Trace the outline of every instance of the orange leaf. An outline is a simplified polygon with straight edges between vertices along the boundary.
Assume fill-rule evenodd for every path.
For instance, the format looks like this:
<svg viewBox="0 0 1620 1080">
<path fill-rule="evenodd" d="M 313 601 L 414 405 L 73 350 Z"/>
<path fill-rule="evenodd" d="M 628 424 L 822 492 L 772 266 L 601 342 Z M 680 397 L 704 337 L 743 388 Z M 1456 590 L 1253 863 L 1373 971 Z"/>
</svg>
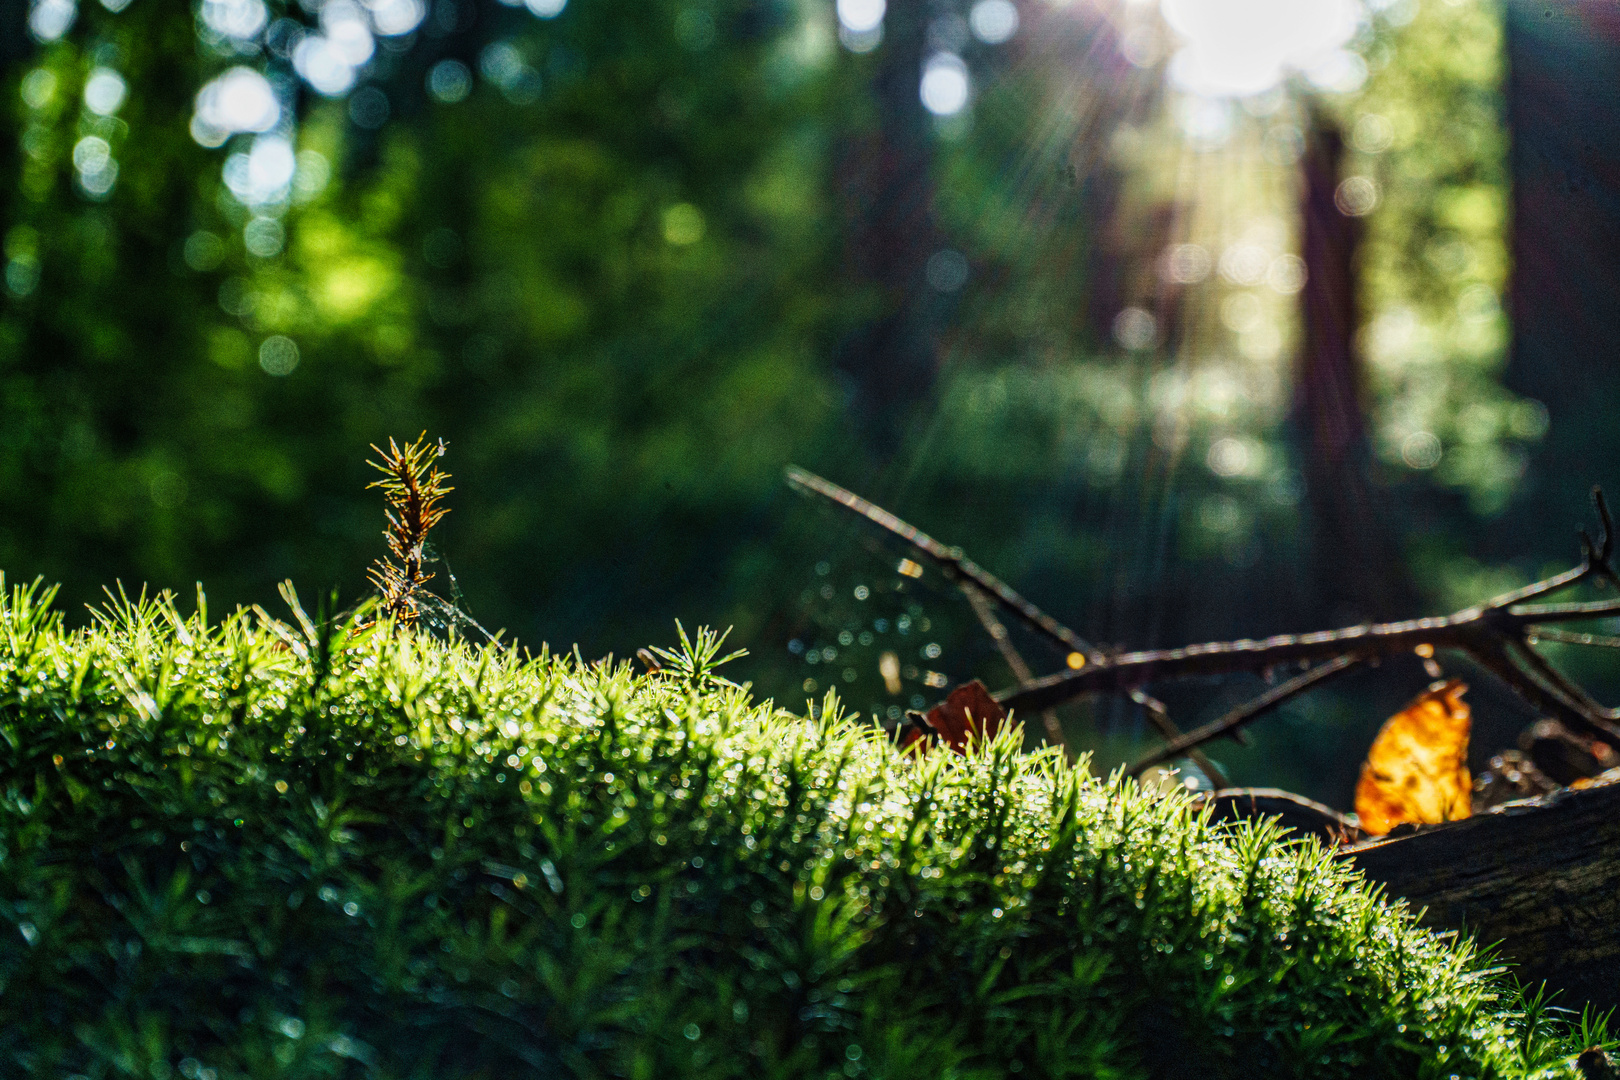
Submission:
<svg viewBox="0 0 1620 1080">
<path fill-rule="evenodd" d="M 1466 762 L 1471 723 L 1470 709 L 1460 698 L 1468 687 L 1456 679 L 1435 684 L 1384 724 L 1368 753 L 1356 791 L 1355 808 L 1365 833 L 1382 836 L 1400 823 L 1437 823 L 1469 817 L 1471 778 Z"/>
</svg>

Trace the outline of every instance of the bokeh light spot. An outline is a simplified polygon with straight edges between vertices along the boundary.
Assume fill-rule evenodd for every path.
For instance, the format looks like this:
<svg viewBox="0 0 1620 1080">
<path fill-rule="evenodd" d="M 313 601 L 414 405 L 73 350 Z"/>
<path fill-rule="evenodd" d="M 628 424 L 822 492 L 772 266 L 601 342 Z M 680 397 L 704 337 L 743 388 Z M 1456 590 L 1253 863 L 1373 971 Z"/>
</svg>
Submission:
<svg viewBox="0 0 1620 1080">
<path fill-rule="evenodd" d="M 838 20 L 843 28 L 858 34 L 876 30 L 883 23 L 887 7 L 886 0 L 837 0 L 836 8 Z"/>
<path fill-rule="evenodd" d="M 299 350 L 295 342 L 283 335 L 275 335 L 265 339 L 259 350 L 259 362 L 261 369 L 271 376 L 280 377 L 288 376 L 298 367 L 300 360 Z"/>
<path fill-rule="evenodd" d="M 391 113 L 390 103 L 385 91 L 375 86 L 367 86 L 354 93 L 348 103 L 348 112 L 352 121 L 359 127 L 372 130 L 379 129 L 387 122 Z"/>
<path fill-rule="evenodd" d="M 307 150 L 297 153 L 292 190 L 295 201 L 307 202 L 315 198 L 325 190 L 330 178 L 330 166 L 325 156 L 318 151 Z"/>
<path fill-rule="evenodd" d="M 1358 217 L 1367 215 L 1376 207 L 1379 197 L 1377 186 L 1372 179 L 1364 176 L 1353 176 L 1343 181 L 1335 191 L 1335 203 L 1339 210 L 1347 216 Z"/>
<path fill-rule="evenodd" d="M 862 31 L 854 31 L 840 23 L 838 30 L 838 37 L 841 44 L 852 53 L 863 54 L 873 52 L 883 40 L 883 27 L 881 23 L 870 30 Z"/>
<path fill-rule="evenodd" d="M 1116 342 L 1128 350 L 1137 351 L 1151 348 L 1157 339 L 1158 331 L 1157 321 L 1151 313 L 1139 307 L 1132 306 L 1124 309 L 1114 318 L 1112 329 Z"/>
<path fill-rule="evenodd" d="M 662 223 L 664 239 L 672 245 L 685 246 L 697 243 L 704 235 L 706 224 L 702 212 L 690 203 L 678 203 L 665 210 Z"/>
<path fill-rule="evenodd" d="M 1361 116 L 1356 122 L 1352 130 L 1352 142 L 1355 148 L 1365 153 L 1374 154 L 1380 153 L 1390 148 L 1394 140 L 1394 127 L 1390 120 L 1380 114 L 1370 113 Z"/>
<path fill-rule="evenodd" d="M 75 144 L 72 155 L 73 164 L 80 173 L 97 173 L 109 163 L 111 155 L 110 146 L 106 140 L 98 136 L 88 135 L 81 139 Z"/>
<path fill-rule="evenodd" d="M 403 35 L 415 30 L 426 17 L 427 11 L 423 0 L 366 0 L 366 6 L 370 12 L 373 26 L 378 34 L 387 37 Z"/>
<path fill-rule="evenodd" d="M 86 107 L 93 113 L 104 116 L 113 116 L 121 108 L 127 96 L 127 83 L 117 72 L 105 67 L 99 67 L 93 70 L 86 82 L 83 94 Z"/>
<path fill-rule="evenodd" d="M 1297 125 L 1283 123 L 1274 125 L 1267 131 L 1264 142 L 1264 151 L 1266 158 L 1274 164 L 1288 166 L 1295 164 L 1303 156 L 1304 144 L 1303 134 Z"/>
<path fill-rule="evenodd" d="M 1009 40 L 1016 34 L 1019 24 L 1018 10 L 1010 0 L 978 0 L 970 10 L 968 21 L 974 35 L 980 40 L 988 44 L 1000 44 Z"/>
<path fill-rule="evenodd" d="M 292 58 L 295 69 L 313 89 L 326 96 L 333 97 L 346 93 L 354 84 L 356 77 L 354 66 L 346 62 L 329 38 L 323 35 L 311 35 L 303 38 L 293 50 Z"/>
<path fill-rule="evenodd" d="M 517 77 L 526 66 L 520 51 L 511 42 L 499 41 L 488 45 L 480 55 L 479 64 L 481 72 L 486 78 L 500 86 L 504 86 Z"/>
<path fill-rule="evenodd" d="M 1230 478 L 1253 474 L 1259 456 L 1257 446 L 1248 440 L 1234 437 L 1225 437 L 1215 441 L 1209 448 L 1206 463 L 1211 472 L 1219 477 Z"/>
<path fill-rule="evenodd" d="M 674 34 L 677 42 L 684 48 L 690 51 L 697 52 L 705 50 L 713 44 L 716 36 L 716 26 L 714 18 L 708 12 L 693 8 L 685 8 L 677 16 L 674 23 Z"/>
<path fill-rule="evenodd" d="M 220 266 L 225 256 L 226 250 L 223 240 L 214 233 L 204 230 L 199 230 L 188 237 L 183 248 L 183 256 L 186 263 L 191 269 L 200 272 L 212 271 Z"/>
<path fill-rule="evenodd" d="M 1432 468 L 1439 463 L 1443 453 L 1441 442 L 1433 433 L 1426 431 L 1418 431 L 1406 437 L 1401 446 L 1401 455 L 1404 462 L 1413 469 L 1424 470 Z"/>
<path fill-rule="evenodd" d="M 262 0 L 204 0 L 200 12 L 200 16 L 205 26 L 216 34 L 244 41 L 255 37 L 267 24 L 268 12 Z"/>
<path fill-rule="evenodd" d="M 70 29 L 77 17 L 77 4 L 70 0 L 36 0 L 28 16 L 28 29 L 37 41 L 46 43 L 58 40 Z"/>
<path fill-rule="evenodd" d="M 539 73 L 530 66 L 516 47 L 509 42 L 500 41 L 487 46 L 480 55 L 479 68 L 485 78 L 496 84 L 506 98 L 514 104 L 527 105 L 538 99 L 542 87 Z"/>
<path fill-rule="evenodd" d="M 25 105 L 32 110 L 41 110 L 47 107 L 54 98 L 57 85 L 57 78 L 53 72 L 44 68 L 37 68 L 24 77 L 20 85 L 20 94 Z"/>
<path fill-rule="evenodd" d="M 1333 51 L 1308 67 L 1305 72 L 1309 81 L 1320 89 L 1346 94 L 1355 92 L 1365 83 L 1368 73 L 1366 62 L 1358 55 L 1346 49 L 1339 49 Z"/>
<path fill-rule="evenodd" d="M 472 75 L 466 65 L 455 59 L 445 59 L 433 65 L 426 78 L 426 89 L 433 99 L 443 104 L 454 104 L 468 97 L 472 88 Z"/>
<path fill-rule="evenodd" d="M 247 206 L 257 206 L 285 199 L 296 170 L 296 160 L 290 142 L 280 135 L 265 135 L 255 139 L 250 152 L 233 154 L 226 160 L 223 175 L 227 187 L 240 203 Z"/>
<path fill-rule="evenodd" d="M 950 293 L 958 291 L 967 283 L 970 270 L 967 259 L 962 253 L 952 249 L 946 249 L 935 252 L 925 263 L 925 276 L 930 286 L 940 292 Z"/>
<path fill-rule="evenodd" d="M 232 68 L 205 85 L 197 95 L 192 133 L 199 143 L 211 146 L 221 145 L 229 135 L 241 132 L 265 132 L 275 127 L 281 116 L 281 109 L 270 82 L 260 73 L 243 65 Z"/>
<path fill-rule="evenodd" d="M 1234 332 L 1241 333 L 1255 329 L 1260 323 L 1263 317 L 1261 305 L 1255 295 L 1249 292 L 1237 292 L 1222 301 L 1220 310 L 1221 320 L 1226 327 Z"/>
<path fill-rule="evenodd" d="M 1173 246 L 1166 253 L 1163 272 L 1166 279 L 1176 284 L 1195 284 L 1207 279 L 1214 263 L 1207 249 L 1201 245 L 1193 243 L 1184 243 Z"/>
<path fill-rule="evenodd" d="M 1271 262 L 1266 274 L 1266 283 L 1273 290 L 1282 295 L 1293 295 L 1302 290 L 1308 279 L 1307 267 L 1303 259 L 1295 255 L 1285 254 L 1278 257 Z"/>
<path fill-rule="evenodd" d="M 961 58 L 951 53 L 939 53 L 929 58 L 925 65 L 919 91 L 922 102 L 929 112 L 942 117 L 955 115 L 965 109 L 970 96 L 971 86 L 967 67 Z"/>
<path fill-rule="evenodd" d="M 1150 68 L 1161 59 L 1161 43 L 1159 34 L 1153 26 L 1139 25 L 1128 28 L 1119 38 L 1119 51 L 1129 63 L 1138 68 Z"/>
<path fill-rule="evenodd" d="M 359 5 L 349 0 L 326 0 L 320 7 L 320 23 L 330 46 L 342 61 L 352 67 L 357 68 L 370 60 L 376 49 L 370 22 Z"/>
<path fill-rule="evenodd" d="M 1221 277 L 1237 285 L 1252 285 L 1258 283 L 1269 270 L 1272 260 L 1270 253 L 1261 245 L 1252 241 L 1241 241 L 1227 247 L 1222 254 L 1219 265 Z"/>
<path fill-rule="evenodd" d="M 1359 0 L 1162 0 L 1161 9 L 1169 25 L 1186 42 L 1171 61 L 1170 78 L 1179 88 L 1201 95 L 1234 97 L 1261 94 L 1280 84 L 1289 69 L 1305 71 L 1320 85 L 1340 89 L 1354 63 L 1342 49 L 1356 33 L 1363 12 Z"/>
<path fill-rule="evenodd" d="M 262 216 L 251 219 L 244 228 L 244 245 L 249 253 L 260 258 L 271 258 L 281 253 L 285 239 L 285 232 L 281 223 L 274 218 Z"/>
</svg>

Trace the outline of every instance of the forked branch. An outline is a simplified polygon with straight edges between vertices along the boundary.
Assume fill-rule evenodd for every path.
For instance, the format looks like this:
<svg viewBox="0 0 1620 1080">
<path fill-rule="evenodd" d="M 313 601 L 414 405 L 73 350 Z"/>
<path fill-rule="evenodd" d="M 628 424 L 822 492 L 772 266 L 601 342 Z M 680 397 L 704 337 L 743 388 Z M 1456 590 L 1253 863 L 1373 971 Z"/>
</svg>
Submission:
<svg viewBox="0 0 1620 1080">
<path fill-rule="evenodd" d="M 1596 543 L 1582 530 L 1582 561 L 1570 570 L 1447 616 L 1355 626 L 1306 634 L 1199 644 L 1175 649 L 1117 652 L 1095 648 L 966 558 L 960 549 L 947 547 L 874 504 L 804 470 L 789 469 L 791 485 L 826 498 L 904 540 L 954 580 L 965 579 L 1058 648 L 1069 652 L 1069 668 L 995 695 L 1007 711 L 1045 711 L 1089 693 L 1122 694 L 1139 699 L 1144 687 L 1159 681 L 1238 672 L 1264 672 L 1289 665 L 1305 666 L 1306 671 L 1192 733 L 1171 738 L 1164 748 L 1133 766 L 1133 772 L 1191 751 L 1213 739 L 1237 734 L 1244 725 L 1287 700 L 1366 663 L 1410 652 L 1431 657 L 1438 648 L 1460 651 L 1500 678 L 1529 703 L 1586 736 L 1620 748 L 1620 710 L 1604 707 L 1533 649 L 1539 639 L 1602 647 L 1620 644 L 1616 639 L 1561 630 L 1544 624 L 1601 619 L 1620 615 L 1620 599 L 1561 603 L 1529 603 L 1584 583 L 1620 585 L 1613 558 L 1617 533 L 1601 489 L 1592 491 L 1600 528 Z"/>
</svg>

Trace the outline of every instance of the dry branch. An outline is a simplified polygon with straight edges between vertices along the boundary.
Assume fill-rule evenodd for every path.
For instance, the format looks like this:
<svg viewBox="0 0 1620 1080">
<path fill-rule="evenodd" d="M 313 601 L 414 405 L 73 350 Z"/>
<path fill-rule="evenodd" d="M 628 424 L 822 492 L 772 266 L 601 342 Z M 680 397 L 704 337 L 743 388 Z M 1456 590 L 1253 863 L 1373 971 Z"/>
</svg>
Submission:
<svg viewBox="0 0 1620 1080">
<path fill-rule="evenodd" d="M 788 483 L 797 489 L 823 497 L 879 526 L 908 543 L 941 570 L 949 580 L 970 582 L 1010 613 L 1041 635 L 1091 662 L 1099 654 L 1095 647 L 1058 622 L 965 556 L 961 549 L 944 545 L 875 504 L 806 470 L 790 466 L 787 471 Z"/>
<path fill-rule="evenodd" d="M 826 498 L 904 540 L 955 581 L 967 581 L 1060 649 L 1071 650 L 1070 668 L 994 695 L 1008 712 L 1044 711 L 1091 693 L 1125 694 L 1151 709 L 1143 688 L 1158 681 L 1240 672 L 1266 672 L 1288 665 L 1312 665 L 1304 672 L 1194 732 L 1172 737 L 1165 748 L 1136 765 L 1136 770 L 1191 751 L 1214 738 L 1236 735 L 1247 723 L 1290 698 L 1365 663 L 1410 652 L 1450 649 L 1461 652 L 1495 675 L 1536 708 L 1564 722 L 1572 730 L 1620 748 L 1620 709 L 1605 708 L 1533 649 L 1539 639 L 1598 646 L 1620 644 L 1613 639 L 1558 630 L 1545 623 L 1591 620 L 1620 615 L 1620 600 L 1555 603 L 1529 603 L 1585 583 L 1620 586 L 1613 560 L 1616 528 L 1600 488 L 1592 493 L 1601 528 L 1597 542 L 1581 531 L 1582 557 L 1579 566 L 1451 615 L 1252 640 L 1205 643 L 1174 649 L 1116 653 L 1094 647 L 968 559 L 959 548 L 947 547 L 869 501 L 802 469 L 792 468 L 787 478 L 794 487 Z"/>
<path fill-rule="evenodd" d="M 1009 668 L 1022 686 L 1034 680 L 1033 672 L 1013 643 L 1006 628 L 996 616 L 993 603 L 974 583 L 962 581 L 959 586 L 979 622 L 996 646 Z M 1059 719 L 1053 710 L 1044 710 L 1042 714 L 1043 725 L 1049 741 L 1063 748 L 1066 755 L 1072 755 Z"/>
</svg>

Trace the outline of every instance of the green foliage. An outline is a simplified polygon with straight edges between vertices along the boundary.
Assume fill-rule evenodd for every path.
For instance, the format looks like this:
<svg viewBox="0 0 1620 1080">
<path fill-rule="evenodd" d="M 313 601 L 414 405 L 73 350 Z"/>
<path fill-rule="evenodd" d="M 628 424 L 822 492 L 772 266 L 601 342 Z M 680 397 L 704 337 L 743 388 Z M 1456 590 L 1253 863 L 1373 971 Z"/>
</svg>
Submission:
<svg viewBox="0 0 1620 1080">
<path fill-rule="evenodd" d="M 205 577 L 226 600 L 248 600 L 290 573 L 357 592 L 380 526 L 359 448 L 424 428 L 451 442 L 466 487 L 438 545 L 456 559 L 474 612 L 527 637 L 565 639 L 630 630 L 624 610 L 647 611 L 643 637 L 668 622 L 669 596 L 648 597 L 647 581 L 701 581 L 679 607 L 718 619 L 736 600 L 709 587 L 760 556 L 737 523 L 778 486 L 781 466 L 836 427 L 826 366 L 817 358 L 839 290 L 831 281 L 837 239 L 824 177 L 832 95 L 825 77 L 831 39 L 807 53 L 797 15 L 738 0 L 704 6 L 714 32 L 700 50 L 678 39 L 684 2 L 578 4 L 549 22 L 490 1 L 478 4 L 477 31 L 380 56 L 367 81 L 388 94 L 395 118 L 379 132 L 351 124 L 345 103 L 306 93 L 297 110 L 298 179 L 284 205 L 249 208 L 221 181 L 221 165 L 254 145 L 250 134 L 208 152 L 186 132 L 199 86 L 231 65 L 261 61 L 199 36 L 194 5 L 85 6 L 71 34 L 0 74 L 0 221 L 12 270 L 0 330 L 0 564 L 62 580 L 68 598 L 90 600 L 114 577 L 178 588 Z M 544 92 L 515 96 L 490 77 L 454 104 L 430 100 L 422 82 L 427 64 L 449 51 L 476 68 L 486 47 L 519 59 Z M 71 160 L 85 137 L 104 139 L 118 171 L 111 191 L 87 192 Z M 96 116 L 81 100 L 96 67 L 118 71 L 130 92 L 117 117 Z M 247 238 L 268 232 L 283 242 L 251 248 Z M 713 575 L 679 572 L 700 561 Z"/>
<path fill-rule="evenodd" d="M 1354 151 L 1346 171 L 1371 176 L 1377 184 L 1382 204 L 1370 217 L 1361 256 L 1361 300 L 1368 316 L 1362 338 L 1371 381 L 1377 392 L 1377 450 L 1390 465 L 1412 457 L 1414 434 L 1426 431 L 1446 448 L 1435 470 L 1440 483 L 1466 492 L 1475 511 L 1496 515 L 1508 504 L 1525 470 L 1528 448 L 1543 437 L 1549 423 L 1544 405 L 1506 392 L 1497 379 L 1507 362 L 1509 323 L 1501 302 L 1508 286 L 1509 153 L 1502 95 L 1505 64 L 1501 6 L 1491 3 L 1469 3 L 1415 6 L 1392 25 L 1385 25 L 1370 53 L 1374 71 L 1360 94 L 1336 105 Z"/>
<path fill-rule="evenodd" d="M 701 633 L 672 674 L 635 677 L 626 665 L 504 652 L 361 626 L 365 616 L 324 623 L 295 608 L 291 623 L 243 610 L 217 624 L 180 614 L 171 600 L 112 599 L 89 630 L 65 632 L 45 590 L 13 587 L 0 615 L 0 1059 L 7 1075 L 119 1077 L 474 1077 L 552 1075 L 652 1077 L 1367 1076 L 1408 1077 L 1570 1075 L 1573 1044 L 1538 1004 L 1524 1010 L 1501 978 L 1478 972 L 1472 947 L 1433 936 L 1369 893 L 1319 845 L 1286 842 L 1270 827 L 1213 828 L 1179 797 L 1155 798 L 1000 739 L 968 756 L 907 757 L 824 701 L 816 721 L 794 718 L 711 675 L 718 639 Z"/>
</svg>

